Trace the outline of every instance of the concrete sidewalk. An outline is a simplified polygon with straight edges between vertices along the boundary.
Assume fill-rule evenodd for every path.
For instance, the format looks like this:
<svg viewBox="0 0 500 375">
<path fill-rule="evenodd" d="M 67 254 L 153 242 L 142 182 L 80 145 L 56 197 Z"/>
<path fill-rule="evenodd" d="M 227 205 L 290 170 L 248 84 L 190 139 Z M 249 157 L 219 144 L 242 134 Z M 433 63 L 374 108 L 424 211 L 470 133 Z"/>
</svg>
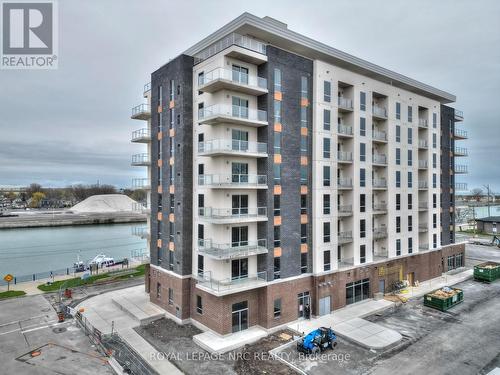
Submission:
<svg viewBox="0 0 500 375">
<path fill-rule="evenodd" d="M 114 330 L 156 371 L 160 374 L 183 374 L 172 363 L 165 359 L 159 360 L 153 360 L 161 357 L 157 355 L 158 351 L 139 335 L 133 328 L 138 326 L 143 323 L 165 316 L 165 311 L 149 301 L 149 296 L 145 293 L 143 285 L 133 287 L 104 293 L 86 300 L 78 305 L 77 309 L 84 309 L 83 315 L 94 327 L 98 329 L 104 334 L 110 333 L 114 324 Z"/>
</svg>

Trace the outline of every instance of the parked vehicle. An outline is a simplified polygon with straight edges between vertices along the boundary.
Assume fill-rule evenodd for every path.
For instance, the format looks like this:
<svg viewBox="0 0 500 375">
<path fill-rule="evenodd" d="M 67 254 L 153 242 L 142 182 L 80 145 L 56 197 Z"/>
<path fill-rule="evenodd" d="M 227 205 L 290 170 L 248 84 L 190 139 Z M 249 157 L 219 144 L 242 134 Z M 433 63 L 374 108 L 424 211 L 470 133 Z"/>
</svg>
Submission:
<svg viewBox="0 0 500 375">
<path fill-rule="evenodd" d="M 115 264 L 114 259 L 103 254 L 99 254 L 88 264 L 90 265 L 95 264 L 100 268 L 113 266 Z"/>
<path fill-rule="evenodd" d="M 329 348 L 334 349 L 337 344 L 337 338 L 334 332 L 331 328 L 321 327 L 311 332 L 305 336 L 297 342 L 297 350 L 304 353 L 316 355 L 325 350 Z"/>
</svg>

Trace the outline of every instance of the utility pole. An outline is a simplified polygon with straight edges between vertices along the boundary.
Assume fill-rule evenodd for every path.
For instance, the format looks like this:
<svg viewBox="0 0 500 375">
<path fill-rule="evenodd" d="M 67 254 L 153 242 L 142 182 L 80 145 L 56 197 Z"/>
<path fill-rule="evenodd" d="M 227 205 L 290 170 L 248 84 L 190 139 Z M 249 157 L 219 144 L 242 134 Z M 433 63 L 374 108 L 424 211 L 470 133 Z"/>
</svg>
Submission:
<svg viewBox="0 0 500 375">
<path fill-rule="evenodd" d="M 486 188 L 487 192 L 487 203 L 488 213 L 488 217 L 491 217 L 490 210 L 490 186 L 489 184 L 487 185 L 482 185 Z"/>
</svg>

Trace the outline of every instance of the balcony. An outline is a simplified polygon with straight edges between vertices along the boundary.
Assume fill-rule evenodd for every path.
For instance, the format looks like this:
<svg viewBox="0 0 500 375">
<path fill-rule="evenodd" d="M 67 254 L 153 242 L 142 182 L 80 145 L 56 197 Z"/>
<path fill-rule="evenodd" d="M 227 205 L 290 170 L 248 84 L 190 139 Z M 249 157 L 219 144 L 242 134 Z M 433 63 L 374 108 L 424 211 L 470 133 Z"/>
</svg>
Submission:
<svg viewBox="0 0 500 375">
<path fill-rule="evenodd" d="M 458 191 L 468 191 L 468 187 L 467 183 L 459 182 L 455 182 L 454 187 L 455 190 Z"/>
<path fill-rule="evenodd" d="M 339 217 L 343 217 L 352 216 L 353 212 L 352 207 L 352 205 L 339 205 L 338 208 L 338 215 Z"/>
<path fill-rule="evenodd" d="M 132 180 L 132 189 L 136 190 L 137 189 L 141 189 L 148 190 L 152 187 L 148 178 L 136 178 Z"/>
<path fill-rule="evenodd" d="M 372 188 L 380 190 L 381 189 L 387 189 L 387 180 L 384 178 L 380 179 L 373 179 L 372 182 Z"/>
<path fill-rule="evenodd" d="M 223 224 L 242 223 L 266 221 L 268 220 L 267 211 L 267 207 L 237 208 L 222 208 L 200 207 L 198 210 L 200 219 L 216 224 Z"/>
<path fill-rule="evenodd" d="M 466 148 L 460 147 L 455 147 L 454 152 L 454 156 L 459 157 L 463 157 L 468 156 L 468 150 Z"/>
<path fill-rule="evenodd" d="M 422 251 L 430 250 L 429 249 L 429 244 L 420 244 L 419 246 L 419 250 Z"/>
<path fill-rule="evenodd" d="M 421 149 L 428 149 L 428 142 L 425 140 L 419 140 L 418 143 L 418 148 Z"/>
<path fill-rule="evenodd" d="M 387 238 L 387 229 L 385 228 L 374 228 L 373 231 L 373 238 L 374 240 L 378 240 L 382 239 Z"/>
<path fill-rule="evenodd" d="M 460 129 L 455 128 L 453 133 L 453 137 L 458 140 L 463 140 L 468 138 L 467 131 Z"/>
<path fill-rule="evenodd" d="M 217 68 L 199 77 L 198 86 L 199 84 L 198 90 L 204 92 L 212 93 L 220 90 L 227 89 L 251 95 L 260 95 L 268 93 L 267 84 L 267 79 L 260 77 L 233 70 L 221 68 Z"/>
<path fill-rule="evenodd" d="M 148 208 L 148 206 L 146 202 L 134 202 L 132 205 L 132 209 L 134 212 L 143 213 L 145 214 L 150 213 L 150 208 Z"/>
<path fill-rule="evenodd" d="M 418 163 L 418 169 L 420 169 L 424 170 L 428 168 L 428 161 L 426 160 L 419 160 Z"/>
<path fill-rule="evenodd" d="M 339 178 L 338 181 L 338 188 L 339 190 L 343 190 L 352 189 L 352 179 L 348 178 Z"/>
<path fill-rule="evenodd" d="M 147 238 L 149 235 L 149 228 L 147 227 L 132 227 L 132 235 L 139 237 L 143 239 Z"/>
<path fill-rule="evenodd" d="M 428 210 L 428 203 L 426 202 L 419 202 L 418 206 L 418 210 L 420 211 L 424 211 Z"/>
<path fill-rule="evenodd" d="M 198 239 L 198 250 L 200 254 L 214 259 L 221 260 L 242 258 L 260 254 L 264 254 L 268 252 L 266 239 L 262 239 L 255 241 L 246 241 L 222 244 L 218 244 L 214 243 L 210 240 Z"/>
<path fill-rule="evenodd" d="M 151 137 L 149 129 L 145 128 L 143 128 L 132 132 L 131 141 L 131 142 L 138 143 L 148 143 L 151 141 Z"/>
<path fill-rule="evenodd" d="M 339 150 L 337 154 L 338 158 L 338 163 L 352 163 L 353 159 L 352 154 L 352 152 L 340 151 Z"/>
<path fill-rule="evenodd" d="M 353 241 L 352 231 L 344 231 L 338 233 L 338 244 L 344 244 L 349 243 Z"/>
<path fill-rule="evenodd" d="M 467 174 L 468 172 L 468 166 L 466 165 L 456 165 L 455 163 L 454 170 L 453 168 L 455 174 Z"/>
<path fill-rule="evenodd" d="M 377 251 L 373 251 L 372 256 L 373 261 L 381 261 L 386 260 L 389 256 L 387 250 L 384 251 L 385 250 L 381 249 L 383 251 L 378 250 Z"/>
<path fill-rule="evenodd" d="M 387 110 L 386 108 L 374 105 L 373 107 L 372 105 L 372 116 L 379 119 L 386 120 L 387 118 Z"/>
<path fill-rule="evenodd" d="M 423 233 L 428 232 L 428 225 L 427 223 L 423 223 L 418 225 L 418 229 L 419 233 Z"/>
<path fill-rule="evenodd" d="M 141 104 L 132 108 L 132 112 L 131 117 L 132 119 L 145 120 L 149 120 L 151 117 L 151 110 L 149 105 L 147 104 Z"/>
<path fill-rule="evenodd" d="M 338 124 L 337 129 L 338 133 L 338 137 L 342 137 L 351 138 L 353 137 L 353 130 L 351 126 L 341 125 L 343 124 Z"/>
<path fill-rule="evenodd" d="M 426 181 L 419 181 L 418 184 L 418 188 L 419 190 L 423 190 L 428 189 L 428 182 Z"/>
<path fill-rule="evenodd" d="M 462 111 L 455 109 L 454 113 L 455 115 L 455 122 L 459 122 L 464 120 L 464 116 L 463 111 Z"/>
<path fill-rule="evenodd" d="M 267 143 L 253 142 L 228 139 L 217 139 L 198 143 L 198 154 L 202 156 L 218 156 L 227 155 L 259 158 L 260 157 L 268 157 L 267 148 Z"/>
<path fill-rule="evenodd" d="M 131 165 L 134 166 L 149 166 L 150 164 L 150 159 L 148 154 L 146 153 L 140 153 L 142 154 L 138 154 L 132 155 L 132 160 Z"/>
<path fill-rule="evenodd" d="M 352 257 L 350 258 L 342 258 L 338 260 L 338 267 L 339 269 L 350 268 L 354 266 L 354 258 Z"/>
<path fill-rule="evenodd" d="M 385 133 L 387 132 L 374 130 L 372 133 L 372 137 L 374 142 L 386 143 L 387 141 L 387 134 Z"/>
<path fill-rule="evenodd" d="M 372 208 L 374 216 L 375 215 L 386 214 L 387 212 L 387 204 L 383 203 L 384 204 L 376 203 L 378 204 L 373 204 Z"/>
<path fill-rule="evenodd" d="M 338 108 L 339 112 L 349 112 L 353 111 L 353 103 L 351 99 L 346 98 L 342 97 L 338 97 Z"/>
<path fill-rule="evenodd" d="M 219 295 L 225 295 L 255 288 L 260 286 L 264 286 L 267 282 L 267 272 L 265 271 L 259 272 L 255 274 L 246 275 L 245 277 L 234 278 L 230 278 L 219 280 L 213 278 L 210 271 L 204 271 L 206 272 L 199 273 L 197 277 L 197 286 L 208 290 Z"/>
<path fill-rule="evenodd" d="M 151 82 L 148 82 L 148 83 L 144 85 L 143 96 L 146 98 L 151 92 Z"/>
<path fill-rule="evenodd" d="M 267 116 L 267 111 L 262 110 L 250 109 L 246 107 L 231 105 L 216 104 L 208 107 L 199 109 L 198 116 L 199 123 L 204 124 L 210 124 L 227 123 L 257 127 L 266 126 L 268 125 Z"/>
<path fill-rule="evenodd" d="M 385 154 L 373 154 L 372 157 L 372 161 L 373 165 L 378 166 L 387 166 L 387 158 Z"/>
<path fill-rule="evenodd" d="M 418 125 L 419 128 L 428 128 L 428 121 L 427 119 L 423 119 L 419 118 Z"/>
<path fill-rule="evenodd" d="M 267 189 L 267 176 L 265 175 L 234 174 L 232 175 L 198 175 L 198 185 L 203 186 L 207 186 L 212 188 L 235 189 L 247 189 L 251 188 L 260 189 Z"/>
</svg>

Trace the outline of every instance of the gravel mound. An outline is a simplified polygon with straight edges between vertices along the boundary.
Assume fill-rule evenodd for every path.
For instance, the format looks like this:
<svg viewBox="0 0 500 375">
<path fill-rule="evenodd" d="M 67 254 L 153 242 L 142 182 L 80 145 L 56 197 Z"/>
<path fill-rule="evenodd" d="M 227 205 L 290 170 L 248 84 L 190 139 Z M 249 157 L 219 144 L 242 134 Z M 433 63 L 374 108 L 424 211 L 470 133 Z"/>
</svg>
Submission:
<svg viewBox="0 0 500 375">
<path fill-rule="evenodd" d="M 121 212 L 132 212 L 136 202 L 132 199 L 125 195 L 117 194 L 107 194 L 105 195 L 95 195 L 88 198 L 72 207 L 71 210 L 76 213 L 98 213 Z"/>
</svg>

